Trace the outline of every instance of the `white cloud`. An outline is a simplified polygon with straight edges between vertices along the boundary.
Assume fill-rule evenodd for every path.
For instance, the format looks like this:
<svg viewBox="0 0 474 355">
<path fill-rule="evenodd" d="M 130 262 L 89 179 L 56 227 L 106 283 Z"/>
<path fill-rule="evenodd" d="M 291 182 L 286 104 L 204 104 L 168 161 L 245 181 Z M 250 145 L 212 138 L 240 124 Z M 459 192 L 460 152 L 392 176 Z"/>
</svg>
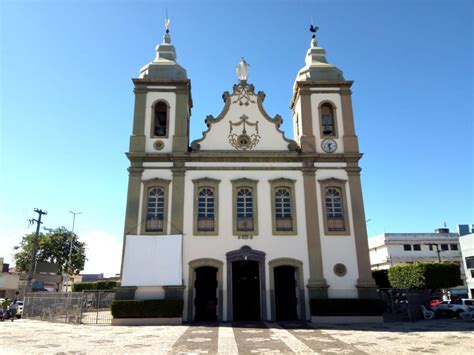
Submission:
<svg viewBox="0 0 474 355">
<path fill-rule="evenodd" d="M 86 243 L 86 256 L 88 260 L 86 261 L 84 270 L 81 273 L 93 274 L 102 273 L 106 276 L 113 276 L 120 272 L 120 267 L 122 251 L 122 239 L 119 239 L 112 235 L 100 230 L 93 230 L 91 231 L 84 232 L 79 236 L 79 240 Z"/>
</svg>

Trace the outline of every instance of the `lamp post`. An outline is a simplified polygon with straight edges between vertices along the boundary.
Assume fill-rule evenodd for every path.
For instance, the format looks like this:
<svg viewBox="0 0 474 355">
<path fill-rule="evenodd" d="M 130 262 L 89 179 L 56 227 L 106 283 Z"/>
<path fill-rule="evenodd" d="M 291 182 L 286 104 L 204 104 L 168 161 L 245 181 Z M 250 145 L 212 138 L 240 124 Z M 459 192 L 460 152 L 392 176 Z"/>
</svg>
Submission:
<svg viewBox="0 0 474 355">
<path fill-rule="evenodd" d="M 73 239 L 74 235 L 75 221 L 76 215 L 81 214 L 83 213 L 81 212 L 77 212 L 69 211 L 69 213 L 73 214 L 73 219 L 71 235 L 70 242 L 69 255 L 68 260 L 67 269 L 70 269 L 72 262 L 72 257 Z M 71 270 L 68 270 L 67 274 L 66 293 L 68 292 L 69 280 L 69 271 Z"/>
</svg>

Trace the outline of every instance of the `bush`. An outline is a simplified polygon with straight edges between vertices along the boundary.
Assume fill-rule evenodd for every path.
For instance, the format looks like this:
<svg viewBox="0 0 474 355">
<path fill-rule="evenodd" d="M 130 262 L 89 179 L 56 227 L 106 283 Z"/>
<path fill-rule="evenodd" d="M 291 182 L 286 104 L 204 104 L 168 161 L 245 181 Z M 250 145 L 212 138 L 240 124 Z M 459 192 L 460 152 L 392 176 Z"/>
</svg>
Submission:
<svg viewBox="0 0 474 355">
<path fill-rule="evenodd" d="M 113 300 L 111 308 L 112 314 L 114 318 L 167 318 L 182 317 L 183 307 L 183 300 Z"/>
<path fill-rule="evenodd" d="M 98 281 L 96 282 L 81 282 L 73 284 L 72 287 L 73 292 L 80 292 L 84 290 L 111 290 L 115 288 L 118 282 L 114 281 Z"/>
<path fill-rule="evenodd" d="M 388 270 L 375 270 L 373 271 L 372 272 L 372 277 L 373 277 L 378 288 L 390 288 L 391 286 L 388 277 Z"/>
<path fill-rule="evenodd" d="M 379 316 L 383 314 L 384 308 L 383 300 L 378 299 L 312 299 L 310 302 L 311 315 L 314 316 Z"/>
<path fill-rule="evenodd" d="M 451 263 L 423 263 L 419 262 L 414 264 L 407 264 L 397 265 L 388 270 L 388 276 L 391 286 L 395 288 L 433 289 L 454 287 L 461 284 L 459 264 Z"/>
</svg>

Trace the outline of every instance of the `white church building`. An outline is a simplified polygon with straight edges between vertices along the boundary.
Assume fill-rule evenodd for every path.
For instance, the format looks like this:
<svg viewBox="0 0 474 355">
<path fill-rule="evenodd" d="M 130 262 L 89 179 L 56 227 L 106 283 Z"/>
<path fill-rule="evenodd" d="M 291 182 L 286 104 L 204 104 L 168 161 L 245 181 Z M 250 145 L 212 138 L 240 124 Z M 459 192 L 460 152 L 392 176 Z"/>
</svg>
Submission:
<svg viewBox="0 0 474 355">
<path fill-rule="evenodd" d="M 255 90 L 248 78 L 248 64 L 242 59 L 237 67 L 237 79 L 231 91 L 223 93 L 223 110 L 215 117 L 210 115 L 205 118 L 207 129 L 200 138 L 190 143 L 189 135 L 192 101 L 190 80 L 185 69 L 176 62 L 176 52 L 167 29 L 163 42 L 156 47 L 156 58 L 141 69 L 139 77 L 134 80 L 135 104 L 133 126 L 128 157 L 130 163 L 121 276 L 122 282 L 117 297 L 132 299 L 184 299 L 183 320 L 306 320 L 310 318 L 309 300 L 317 298 L 372 298 L 375 294 L 375 284 L 371 275 L 359 163 L 361 156 L 355 131 L 351 97 L 351 81 L 344 80 L 342 71 L 327 62 L 325 52 L 313 35 L 303 68 L 296 74 L 291 101 L 294 138 L 289 138 L 280 129 L 282 117 L 269 117 L 264 108 L 265 92 Z"/>
</svg>

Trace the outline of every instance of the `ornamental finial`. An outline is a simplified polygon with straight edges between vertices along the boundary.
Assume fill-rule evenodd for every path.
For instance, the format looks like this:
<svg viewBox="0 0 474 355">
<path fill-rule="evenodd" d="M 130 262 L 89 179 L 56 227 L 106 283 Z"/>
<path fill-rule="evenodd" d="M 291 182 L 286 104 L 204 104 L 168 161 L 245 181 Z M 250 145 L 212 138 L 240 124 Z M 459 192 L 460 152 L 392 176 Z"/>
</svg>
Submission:
<svg viewBox="0 0 474 355">
<path fill-rule="evenodd" d="M 169 33 L 170 19 L 168 17 L 167 8 L 166 10 L 165 26 L 165 29 L 167 34 Z"/>
<path fill-rule="evenodd" d="M 316 45 L 317 46 L 318 42 L 317 44 L 316 34 L 319 30 L 319 28 L 318 26 L 314 26 L 312 16 L 311 19 L 310 32 L 312 32 L 312 38 Z"/>
<path fill-rule="evenodd" d="M 239 80 L 243 81 L 247 80 L 249 71 L 249 65 L 242 56 L 241 59 L 239 63 L 236 68 L 236 72 L 239 79 Z"/>
</svg>

